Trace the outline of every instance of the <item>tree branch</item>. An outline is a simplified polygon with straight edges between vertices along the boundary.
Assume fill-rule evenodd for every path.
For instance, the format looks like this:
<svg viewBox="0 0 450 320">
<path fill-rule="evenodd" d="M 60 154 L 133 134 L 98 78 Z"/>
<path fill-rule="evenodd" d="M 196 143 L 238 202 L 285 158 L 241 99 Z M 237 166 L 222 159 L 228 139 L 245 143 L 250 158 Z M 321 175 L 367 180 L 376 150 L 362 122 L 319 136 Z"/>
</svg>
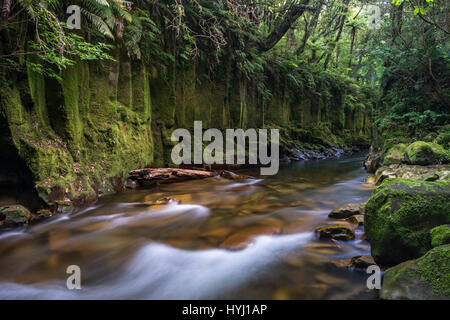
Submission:
<svg viewBox="0 0 450 320">
<path fill-rule="evenodd" d="M 315 8 L 311 6 L 308 6 L 310 0 L 301 0 L 300 3 L 295 3 L 290 6 L 285 15 L 279 18 L 273 31 L 269 34 L 267 38 L 261 41 L 258 45 L 261 51 L 267 51 L 273 48 L 287 32 L 295 21 L 307 10 L 314 10 Z"/>
</svg>

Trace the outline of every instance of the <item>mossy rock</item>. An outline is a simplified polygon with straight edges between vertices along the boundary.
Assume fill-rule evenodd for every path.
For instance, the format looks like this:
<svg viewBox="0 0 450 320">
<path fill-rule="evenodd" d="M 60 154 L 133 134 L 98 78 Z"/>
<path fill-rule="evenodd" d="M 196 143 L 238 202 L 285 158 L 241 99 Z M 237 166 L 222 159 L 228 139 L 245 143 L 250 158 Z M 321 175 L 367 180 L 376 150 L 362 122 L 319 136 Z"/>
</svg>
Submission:
<svg viewBox="0 0 450 320">
<path fill-rule="evenodd" d="M 385 271 L 383 278 L 383 283 L 380 296 L 383 299 L 438 300 L 446 300 L 450 299 L 450 245 L 444 245 L 435 248 L 428 252 L 422 257 L 417 259 L 404 262 Z"/>
<path fill-rule="evenodd" d="M 405 159 L 407 163 L 415 165 L 426 165 L 435 163 L 440 161 L 442 162 L 446 162 L 449 160 L 448 153 L 442 146 L 435 143 L 420 141 L 416 141 L 408 146 L 406 149 Z"/>
<path fill-rule="evenodd" d="M 346 240 L 352 240 L 356 237 L 355 236 L 354 230 L 350 227 L 346 225 L 330 225 L 326 226 L 320 227 L 315 230 L 315 232 L 319 234 L 319 238 L 322 239 Z"/>
<path fill-rule="evenodd" d="M 418 258 L 431 249 L 430 230 L 437 226 L 450 223 L 450 180 L 432 182 L 401 179 L 386 179 L 374 192 L 366 204 L 364 224 L 367 238 L 371 244 L 372 255 L 379 265 L 391 266 L 412 259 Z"/>
<path fill-rule="evenodd" d="M 431 243 L 432 247 L 436 247 L 447 244 L 450 244 L 450 225 L 441 225 L 441 226 L 434 228 L 430 231 L 431 241 Z"/>
<path fill-rule="evenodd" d="M 397 144 L 390 148 L 386 154 L 383 161 L 384 165 L 399 164 L 403 162 L 405 157 L 407 145 L 400 143 L 402 144 Z"/>
<path fill-rule="evenodd" d="M 30 221 L 31 217 L 30 211 L 21 205 L 10 205 L 8 206 L 0 207 L 0 225 L 7 227 L 11 227 L 18 226 L 26 224 Z"/>
</svg>

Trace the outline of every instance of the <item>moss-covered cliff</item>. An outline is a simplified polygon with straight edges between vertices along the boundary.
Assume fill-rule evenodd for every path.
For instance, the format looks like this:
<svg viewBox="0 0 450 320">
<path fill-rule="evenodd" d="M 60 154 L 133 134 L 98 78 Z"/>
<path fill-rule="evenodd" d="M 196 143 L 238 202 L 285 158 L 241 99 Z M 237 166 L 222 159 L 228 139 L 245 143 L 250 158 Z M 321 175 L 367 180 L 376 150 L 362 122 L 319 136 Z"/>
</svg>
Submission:
<svg viewBox="0 0 450 320">
<path fill-rule="evenodd" d="M 339 146 L 366 143 L 370 137 L 371 107 L 365 103 L 366 95 L 357 86 L 332 78 L 325 79 L 317 77 L 312 86 L 297 91 L 283 88 L 273 79 L 266 80 L 266 85 L 271 87 L 273 94 L 270 99 L 263 100 L 255 87 L 256 83 L 240 79 L 203 79 L 199 68 L 156 67 L 117 56 L 115 62 L 92 63 L 82 62 L 62 72 L 60 82 L 29 70 L 26 74 L 17 74 L 8 79 L 2 79 L 1 98 L 1 118 L 6 151 L 1 158 L 2 163 L 11 163 L 15 157 L 22 162 L 12 169 L 8 169 L 0 175 L 3 182 L 17 181 L 17 175 L 24 170 L 29 170 L 32 174 L 24 180 L 35 185 L 40 196 L 49 204 L 66 205 L 77 204 L 96 199 L 99 193 L 110 192 L 121 188 L 129 170 L 149 166 L 170 166 L 171 133 L 174 128 L 192 128 L 194 120 L 203 120 L 203 128 L 212 127 L 221 129 L 241 127 L 248 128 L 281 127 L 286 138 L 282 142 L 289 147 L 299 147 L 306 145 Z"/>
</svg>

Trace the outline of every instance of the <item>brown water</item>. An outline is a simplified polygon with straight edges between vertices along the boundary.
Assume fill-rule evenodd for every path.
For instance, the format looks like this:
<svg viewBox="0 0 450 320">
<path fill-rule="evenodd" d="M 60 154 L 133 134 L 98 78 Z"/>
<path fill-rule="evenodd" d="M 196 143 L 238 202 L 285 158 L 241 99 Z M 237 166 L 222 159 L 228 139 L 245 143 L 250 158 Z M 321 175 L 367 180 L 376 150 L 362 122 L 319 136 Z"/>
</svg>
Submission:
<svg viewBox="0 0 450 320">
<path fill-rule="evenodd" d="M 278 175 L 271 177 L 257 177 L 258 170 L 246 172 L 257 178 L 240 181 L 216 178 L 162 185 L 157 189 L 132 191 L 104 197 L 95 204 L 68 215 L 60 215 L 28 229 L 0 234 L 0 299 L 232 299 L 370 299 L 375 295 L 366 288 L 367 274 L 336 266 L 332 260 L 370 254 L 370 245 L 362 239 L 362 228 L 357 229 L 357 240 L 346 242 L 320 241 L 312 231 L 316 227 L 335 222 L 327 217 L 330 210 L 344 203 L 366 201 L 373 187 L 363 182 L 367 176 L 362 167 L 362 156 L 337 159 L 293 163 L 281 169 Z M 66 286 L 66 267 L 77 264 L 81 269 L 81 290 L 68 290 Z M 181 204 L 150 205 L 165 196 L 180 200 Z"/>
</svg>

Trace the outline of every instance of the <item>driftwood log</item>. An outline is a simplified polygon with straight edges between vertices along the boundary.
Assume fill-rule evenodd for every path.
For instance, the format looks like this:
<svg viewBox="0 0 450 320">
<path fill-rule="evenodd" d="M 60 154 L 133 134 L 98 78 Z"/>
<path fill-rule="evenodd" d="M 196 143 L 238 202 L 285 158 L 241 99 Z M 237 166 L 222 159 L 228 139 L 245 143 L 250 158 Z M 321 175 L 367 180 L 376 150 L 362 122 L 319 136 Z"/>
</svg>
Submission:
<svg viewBox="0 0 450 320">
<path fill-rule="evenodd" d="M 146 168 L 142 169 L 130 171 L 130 179 L 137 182 L 140 186 L 145 187 L 154 186 L 158 182 L 173 182 L 207 178 L 216 176 L 218 174 L 214 172 L 198 170 L 182 169 L 174 168 Z"/>
</svg>

